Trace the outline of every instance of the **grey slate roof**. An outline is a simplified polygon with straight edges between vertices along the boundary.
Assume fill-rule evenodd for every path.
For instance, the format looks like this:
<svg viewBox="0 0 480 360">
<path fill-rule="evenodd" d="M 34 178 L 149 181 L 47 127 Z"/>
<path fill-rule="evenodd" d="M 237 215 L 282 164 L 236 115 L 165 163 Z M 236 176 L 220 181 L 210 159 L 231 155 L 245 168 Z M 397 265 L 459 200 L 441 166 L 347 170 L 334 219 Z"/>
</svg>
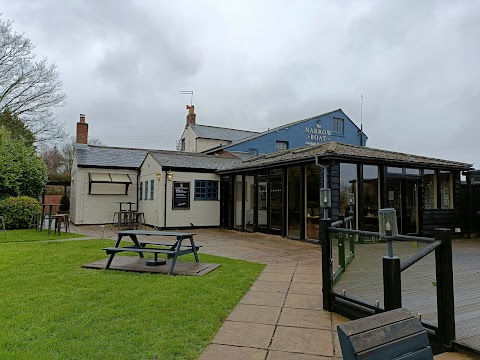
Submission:
<svg viewBox="0 0 480 360">
<path fill-rule="evenodd" d="M 258 132 L 249 131 L 217 127 L 195 124 L 191 124 L 190 126 L 193 131 L 198 137 L 208 139 L 225 140 L 232 141 L 236 141 L 258 134 Z"/>
<path fill-rule="evenodd" d="M 466 170 L 471 168 L 471 164 L 432 158 L 366 147 L 334 142 L 329 142 L 316 146 L 307 146 L 290 150 L 262 155 L 256 157 L 237 164 L 225 170 L 236 170 L 252 168 L 259 168 L 273 166 L 288 163 L 295 163 L 313 159 L 317 156 L 325 158 L 356 160 L 362 162 L 370 162 L 391 164 L 391 166 L 409 166 L 419 168 L 429 168 L 457 170 Z"/>
<path fill-rule="evenodd" d="M 76 145 L 76 152 L 77 166 L 82 167 L 88 167 L 129 168 L 139 168 L 149 150 L 147 149 L 122 148 L 87 145 L 89 146 Z"/>
<path fill-rule="evenodd" d="M 236 158 L 214 155 L 208 155 L 199 153 L 195 153 L 174 151 L 165 151 L 160 150 L 148 152 L 162 167 L 197 169 L 216 170 L 221 170 L 231 167 L 242 160 Z"/>
</svg>

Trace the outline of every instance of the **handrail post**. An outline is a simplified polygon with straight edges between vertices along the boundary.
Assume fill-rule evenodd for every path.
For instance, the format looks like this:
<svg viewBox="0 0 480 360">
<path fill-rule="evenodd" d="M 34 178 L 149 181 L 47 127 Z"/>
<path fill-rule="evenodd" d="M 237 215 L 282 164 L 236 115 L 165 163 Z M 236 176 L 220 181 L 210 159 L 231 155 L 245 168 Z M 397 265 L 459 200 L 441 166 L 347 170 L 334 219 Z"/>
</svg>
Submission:
<svg viewBox="0 0 480 360">
<path fill-rule="evenodd" d="M 384 307 L 386 311 L 397 309 L 402 307 L 401 284 L 401 278 L 400 261 L 399 257 L 393 256 L 383 256 L 383 276 L 384 298 Z"/>
<path fill-rule="evenodd" d="M 453 345 L 452 343 L 456 336 L 455 331 L 454 297 L 453 278 L 452 247 L 451 238 L 452 234 L 450 229 L 443 228 L 439 228 L 434 230 L 436 240 L 442 241 L 442 244 L 435 250 L 436 266 L 437 301 L 438 317 L 438 327 L 443 346 L 448 351 L 453 351 Z"/>
<path fill-rule="evenodd" d="M 332 301 L 331 297 L 332 283 L 332 279 L 331 242 L 330 235 L 327 228 L 331 225 L 331 219 L 320 219 L 320 238 L 322 254 L 322 271 L 323 305 L 323 309 L 327 311 L 332 311 Z"/>
</svg>

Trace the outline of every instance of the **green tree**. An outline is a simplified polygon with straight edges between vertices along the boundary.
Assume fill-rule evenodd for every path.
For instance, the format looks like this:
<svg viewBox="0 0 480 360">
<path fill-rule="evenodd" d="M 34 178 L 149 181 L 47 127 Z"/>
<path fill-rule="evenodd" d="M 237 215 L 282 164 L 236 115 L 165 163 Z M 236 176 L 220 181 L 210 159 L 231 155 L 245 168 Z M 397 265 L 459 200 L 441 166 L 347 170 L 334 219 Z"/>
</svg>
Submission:
<svg viewBox="0 0 480 360">
<path fill-rule="evenodd" d="M 35 47 L 24 35 L 14 32 L 12 28 L 12 22 L 0 19 L 0 111 L 10 110 L 13 115 L 17 116 L 34 135 L 38 143 L 64 138 L 64 126 L 53 116 L 52 109 L 56 107 L 62 107 L 65 103 L 66 96 L 62 91 L 62 84 L 59 73 L 54 63 L 49 63 L 46 58 L 38 60 L 33 52 Z"/>
<path fill-rule="evenodd" d="M 2 112 L 0 112 L 0 126 L 5 126 L 10 132 L 12 137 L 18 138 L 22 138 L 27 144 L 32 145 L 35 141 L 35 137 L 33 133 L 29 130 L 28 130 L 23 122 L 7 108 Z"/>
<path fill-rule="evenodd" d="M 38 198 L 43 190 L 47 180 L 47 171 L 45 163 L 36 153 L 34 147 L 26 143 L 24 139 L 13 138 L 8 130 L 4 127 L 0 125 L 0 200 L 8 197 L 27 196 L 34 198 Z"/>
</svg>

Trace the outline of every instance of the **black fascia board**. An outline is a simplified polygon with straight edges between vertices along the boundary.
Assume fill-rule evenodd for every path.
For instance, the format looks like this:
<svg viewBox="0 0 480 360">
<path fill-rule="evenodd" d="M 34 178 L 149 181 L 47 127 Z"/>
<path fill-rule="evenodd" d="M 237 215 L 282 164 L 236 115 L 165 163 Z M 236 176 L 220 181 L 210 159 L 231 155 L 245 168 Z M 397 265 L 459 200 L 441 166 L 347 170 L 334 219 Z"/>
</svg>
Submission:
<svg viewBox="0 0 480 360">
<path fill-rule="evenodd" d="M 358 163 L 368 165 L 384 165 L 392 167 L 409 167 L 421 169 L 432 169 L 453 171 L 451 170 L 464 171 L 468 169 L 466 167 L 454 166 L 446 166 L 430 164 L 427 164 L 423 162 L 411 162 L 391 161 L 379 158 L 367 158 L 360 156 L 355 156 L 323 154 L 321 155 L 312 155 L 312 157 L 302 158 L 286 161 L 264 165 L 260 165 L 249 167 L 243 167 L 241 168 L 222 170 L 216 172 L 221 175 L 240 172 L 253 171 L 263 169 L 277 168 L 283 166 L 313 162 L 314 162 L 316 158 L 329 161 L 330 160 L 347 161 L 351 163 Z"/>
</svg>

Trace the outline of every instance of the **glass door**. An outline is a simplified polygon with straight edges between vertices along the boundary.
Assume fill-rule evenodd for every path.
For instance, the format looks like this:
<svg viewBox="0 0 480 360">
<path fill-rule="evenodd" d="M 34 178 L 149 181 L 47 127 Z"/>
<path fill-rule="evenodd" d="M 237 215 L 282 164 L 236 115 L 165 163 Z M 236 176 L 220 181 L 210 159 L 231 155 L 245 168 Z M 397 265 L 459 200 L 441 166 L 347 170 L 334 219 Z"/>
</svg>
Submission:
<svg viewBox="0 0 480 360">
<path fill-rule="evenodd" d="M 268 225 L 267 211 L 268 207 L 267 201 L 268 197 L 267 198 L 268 182 L 266 181 L 259 181 L 258 184 L 258 227 L 261 228 L 266 229 Z"/>
<path fill-rule="evenodd" d="M 398 228 L 400 233 L 404 235 L 411 234 L 416 234 L 419 232 L 418 219 L 418 191 L 419 181 L 414 179 L 400 179 L 390 178 L 387 183 L 388 199 L 387 204 L 389 208 L 396 208 Z"/>
<path fill-rule="evenodd" d="M 273 230 L 281 230 L 282 222 L 282 183 L 281 178 L 272 178 L 270 184 L 271 184 L 270 189 L 270 228 Z"/>
<path fill-rule="evenodd" d="M 419 230 L 418 225 L 418 182 L 414 180 L 405 180 L 404 193 L 404 212 L 402 222 L 403 234 L 418 234 Z"/>
</svg>

